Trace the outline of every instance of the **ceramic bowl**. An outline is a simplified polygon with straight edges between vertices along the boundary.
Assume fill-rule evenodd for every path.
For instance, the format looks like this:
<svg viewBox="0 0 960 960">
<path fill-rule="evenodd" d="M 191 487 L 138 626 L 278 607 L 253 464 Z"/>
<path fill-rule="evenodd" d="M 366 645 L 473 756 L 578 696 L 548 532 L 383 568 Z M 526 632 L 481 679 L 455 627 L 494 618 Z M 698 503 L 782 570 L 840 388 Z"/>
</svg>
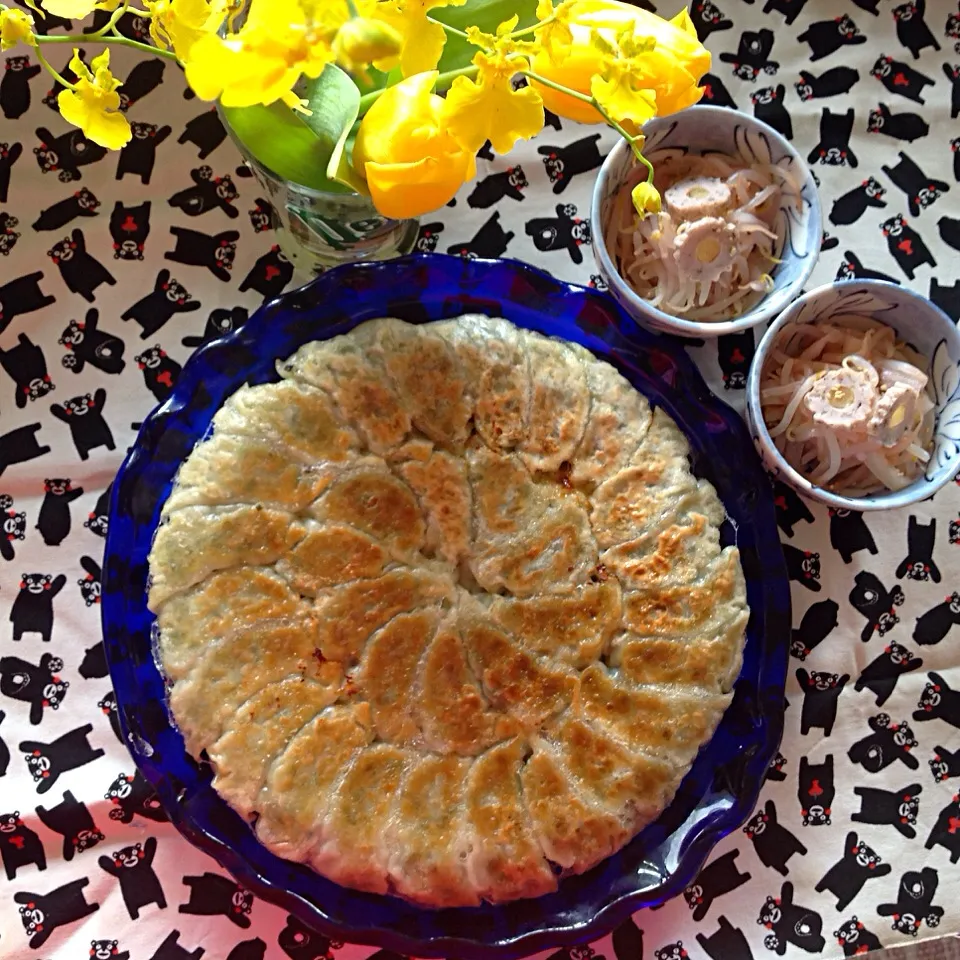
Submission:
<svg viewBox="0 0 960 960">
<path fill-rule="evenodd" d="M 728 108 L 696 105 L 672 116 L 654 119 L 644 126 L 646 156 L 666 150 L 679 155 L 688 152 L 718 152 L 742 159 L 745 165 L 772 163 L 790 173 L 791 180 L 799 186 L 799 210 L 795 191 L 784 194 L 777 220 L 777 232 L 782 239 L 781 263 L 772 272 L 775 288 L 747 312 L 729 321 L 703 322 L 680 319 L 657 309 L 635 291 L 619 272 L 619 267 L 603 240 L 618 190 L 638 164 L 628 144 L 622 139 L 608 155 L 597 178 L 592 199 L 591 220 L 594 257 L 611 293 L 634 319 L 646 328 L 687 337 L 709 338 L 757 326 L 778 315 L 801 292 L 817 261 L 822 237 L 822 217 L 816 183 L 809 168 L 792 146 L 767 124 Z"/>
<path fill-rule="evenodd" d="M 928 498 L 960 472 L 960 329 L 944 312 L 920 294 L 885 281 L 841 281 L 819 287 L 799 298 L 769 328 L 759 343 L 748 375 L 746 416 L 755 445 L 769 472 L 802 494 L 836 509 L 860 511 L 900 508 Z M 763 369 L 774 344 L 786 327 L 851 314 L 874 318 L 893 327 L 899 337 L 926 359 L 936 410 L 933 452 L 925 474 L 904 489 L 855 498 L 840 495 L 813 484 L 790 466 L 776 447 L 765 425 L 760 404 L 760 385 Z"/>
</svg>

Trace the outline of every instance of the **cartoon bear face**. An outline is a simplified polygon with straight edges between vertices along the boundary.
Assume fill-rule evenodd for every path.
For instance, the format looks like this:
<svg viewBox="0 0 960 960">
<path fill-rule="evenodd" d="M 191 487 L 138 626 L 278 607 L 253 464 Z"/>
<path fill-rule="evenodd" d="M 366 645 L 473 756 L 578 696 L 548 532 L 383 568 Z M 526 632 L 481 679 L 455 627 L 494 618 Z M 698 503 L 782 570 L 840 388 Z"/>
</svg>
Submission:
<svg viewBox="0 0 960 960">
<path fill-rule="evenodd" d="M 114 259 L 131 260 L 144 260 L 143 250 L 145 245 L 132 239 L 126 239 L 118 243 L 113 243 L 114 255 Z"/>
<path fill-rule="evenodd" d="M 4 834 L 9 835 L 17 832 L 23 824 L 19 816 L 19 811 L 14 811 L 13 813 L 0 815 L 0 834 Z"/>
<path fill-rule="evenodd" d="M 25 539 L 26 521 L 26 513 L 22 512 L 18 513 L 8 509 L 5 514 L 0 514 L 0 535 L 8 541 L 21 540 Z"/>
<path fill-rule="evenodd" d="M 118 952 L 118 940 L 96 940 L 91 942 L 91 948 L 89 954 L 91 960 L 111 960 Z"/>
<path fill-rule="evenodd" d="M 68 327 L 62 333 L 58 341 L 60 345 L 64 345 L 71 349 L 84 341 L 84 329 L 85 325 L 74 320 L 70 320 Z"/>
<path fill-rule="evenodd" d="M 759 812 L 747 822 L 743 829 L 744 834 L 750 839 L 762 835 L 765 831 L 769 822 L 769 818 L 767 814 L 763 812 Z"/>
<path fill-rule="evenodd" d="M 94 212 L 101 206 L 100 202 L 88 188 L 80 188 L 82 189 L 74 194 L 78 205 L 83 211 Z"/>
<path fill-rule="evenodd" d="M 153 124 L 138 122 L 132 122 L 131 127 L 133 139 L 143 141 L 154 137 L 159 126 Z"/>
<path fill-rule="evenodd" d="M 122 848 L 111 855 L 115 866 L 119 868 L 134 869 L 138 866 L 140 862 L 145 856 L 140 843 Z"/>
<path fill-rule="evenodd" d="M 686 951 L 683 947 L 681 940 L 674 943 L 669 944 L 658 950 L 654 951 L 655 960 L 683 960 L 688 956 Z"/>
<path fill-rule="evenodd" d="M 923 689 L 918 702 L 917 707 L 927 712 L 931 712 L 941 703 L 941 688 L 938 683 L 928 682 Z"/>
<path fill-rule="evenodd" d="M 871 70 L 871 75 L 879 80 L 889 76 L 892 71 L 892 58 L 887 56 L 881 56 L 875 62 Z"/>
<path fill-rule="evenodd" d="M 36 573 L 28 574 L 23 574 L 19 585 L 21 592 L 25 591 L 35 596 L 41 595 L 47 590 L 51 589 L 52 577 L 49 575 Z"/>
<path fill-rule="evenodd" d="M 838 33 L 847 40 L 859 35 L 860 32 L 851 18 L 846 14 L 844 14 L 836 20 Z"/>
<path fill-rule="evenodd" d="M 529 185 L 522 167 L 519 164 L 507 170 L 509 184 L 513 187 L 521 190 L 527 188 Z"/>
<path fill-rule="evenodd" d="M 928 762 L 931 772 L 936 783 L 940 783 L 948 779 L 951 775 L 951 768 L 947 761 L 936 752 L 932 759 Z"/>
<path fill-rule="evenodd" d="M 683 892 L 684 898 L 688 906 L 693 909 L 703 901 L 703 887 L 699 884 L 695 883 L 688 887 Z"/>
<path fill-rule="evenodd" d="M 821 571 L 819 553 L 807 553 L 801 563 L 801 568 L 806 578 L 810 579 L 819 580 Z"/>
<path fill-rule="evenodd" d="M 919 809 L 919 797 L 908 794 L 904 794 L 898 810 L 901 823 L 912 825 L 916 825 Z"/>
<path fill-rule="evenodd" d="M 954 545 L 960 543 L 960 519 L 950 521 L 948 532 L 949 538 L 949 542 Z"/>
<path fill-rule="evenodd" d="M 816 826 L 831 825 L 831 808 L 818 804 L 813 804 L 801 811 L 804 826 Z"/>
<path fill-rule="evenodd" d="M 217 264 L 227 270 L 232 270 L 236 249 L 236 243 L 231 241 L 221 240 L 214 251 L 214 258 Z"/>
<path fill-rule="evenodd" d="M 919 930 L 921 922 L 920 918 L 908 912 L 901 914 L 895 915 L 890 928 L 901 933 L 915 936 Z"/>
<path fill-rule="evenodd" d="M 564 169 L 564 161 L 554 152 L 552 152 L 543 158 L 543 162 L 546 172 L 551 183 L 557 183 L 563 179 Z"/>
<path fill-rule="evenodd" d="M 78 853 L 82 852 L 95 846 L 105 840 L 105 835 L 96 829 L 82 829 L 73 837 L 72 841 L 73 845 Z"/>
<path fill-rule="evenodd" d="M 56 478 L 52 479 L 45 479 L 44 484 L 45 492 L 57 496 L 63 496 L 72 490 L 72 483 L 70 479 L 66 478 Z"/>
<path fill-rule="evenodd" d="M 884 237 L 889 236 L 896 237 L 902 234 L 904 229 L 908 224 L 901 214 L 896 214 L 895 216 L 886 220 L 881 225 Z"/>
<path fill-rule="evenodd" d="M 827 672 L 811 672 L 808 685 L 820 691 L 824 691 L 837 688 L 839 680 L 839 675 Z"/>
<path fill-rule="evenodd" d="M 724 14 L 717 6 L 708 0 L 703 0 L 698 5 L 698 11 L 702 19 L 705 24 L 716 24 L 724 19 Z"/>
<path fill-rule="evenodd" d="M 908 649 L 896 642 L 892 642 L 884 649 L 892 663 L 899 666 L 908 664 L 914 658 Z"/>
<path fill-rule="evenodd" d="M 214 180 L 216 184 L 216 193 L 219 199 L 230 204 L 239 197 L 239 193 L 234 184 L 232 179 L 228 174 Z"/>
<path fill-rule="evenodd" d="M 776 88 L 772 87 L 765 87 L 755 92 L 751 93 L 751 100 L 754 105 L 768 105 L 779 101 L 777 94 Z"/>
<path fill-rule="evenodd" d="M 106 716 L 117 711 L 117 704 L 115 694 L 111 691 L 104 696 L 98 703 L 97 705 Z"/>
<path fill-rule="evenodd" d="M 942 196 L 942 191 L 932 183 L 919 189 L 914 199 L 921 209 L 927 208 Z"/>
<path fill-rule="evenodd" d="M 35 750 L 24 756 L 30 773 L 34 781 L 34 783 L 50 777 L 50 770 L 51 764 L 49 758 L 44 755 L 41 750 Z"/>
<path fill-rule="evenodd" d="M 868 846 L 864 842 L 860 841 L 850 851 L 855 858 L 858 865 L 863 869 L 872 870 L 882 862 L 882 858 Z"/>
<path fill-rule="evenodd" d="M 119 804 L 121 800 L 129 797 L 132 791 L 132 785 L 135 778 L 121 773 L 112 783 L 105 794 L 104 798 L 111 801 L 116 804 Z"/>
<path fill-rule="evenodd" d="M 885 124 L 885 118 L 883 114 L 880 110 L 875 110 L 871 109 L 868 115 L 868 133 L 877 133 L 882 132 Z"/>
<path fill-rule="evenodd" d="M 779 899 L 768 896 L 764 904 L 761 908 L 757 923 L 771 928 L 780 922 L 782 916 Z"/>
<path fill-rule="evenodd" d="M 45 919 L 43 912 L 35 903 L 31 902 L 26 905 L 19 908 L 22 924 L 28 936 L 42 931 Z"/>
<path fill-rule="evenodd" d="M 184 305 L 190 298 L 190 294 L 179 282 L 172 278 L 160 288 L 164 291 L 167 300 L 178 305 Z"/>
<path fill-rule="evenodd" d="M 249 892 L 238 888 L 231 896 L 231 909 L 234 914 L 243 915 L 248 915 L 251 913 L 253 904 L 253 895 Z"/>
<path fill-rule="evenodd" d="M 28 400 L 33 401 L 42 397 L 56 389 L 48 374 L 42 377 L 34 377 L 21 387 L 24 394 Z"/>
<path fill-rule="evenodd" d="M 149 348 L 139 355 L 135 356 L 135 361 L 140 369 L 155 369 L 161 365 L 163 360 L 167 355 L 158 344 L 153 347 Z"/>
<path fill-rule="evenodd" d="M 960 593 L 954 591 L 948 599 L 950 611 L 955 615 L 960 615 Z"/>
<path fill-rule="evenodd" d="M 74 257 L 76 250 L 76 243 L 69 238 L 65 239 L 55 244 L 51 249 L 47 251 L 47 255 L 51 258 L 54 264 L 69 262 Z"/>
<path fill-rule="evenodd" d="M 843 923 L 838 930 L 834 931 L 833 935 L 837 941 L 838 945 L 850 944 L 855 943 L 859 940 L 864 925 L 860 922 L 855 914 L 851 919 Z"/>
<path fill-rule="evenodd" d="M 63 406 L 67 414 L 72 417 L 77 417 L 84 416 L 96 410 L 92 395 L 87 394 L 64 401 Z"/>
<path fill-rule="evenodd" d="M 102 587 L 100 581 L 96 580 L 91 573 L 84 578 L 77 581 L 83 599 L 86 606 L 89 607 L 100 603 Z"/>
<path fill-rule="evenodd" d="M 17 56 L 8 58 L 5 65 L 5 70 L 13 72 L 20 72 L 29 66 L 29 58 L 25 56 Z"/>
<path fill-rule="evenodd" d="M 893 740 L 895 744 L 903 749 L 908 751 L 918 746 L 918 742 L 915 738 L 911 729 L 906 722 L 902 722 L 891 728 L 894 734 Z"/>
<path fill-rule="evenodd" d="M 908 2 L 893 8 L 892 12 L 895 20 L 899 22 L 905 22 L 910 20 L 917 12 L 916 5 L 912 2 Z"/>
</svg>

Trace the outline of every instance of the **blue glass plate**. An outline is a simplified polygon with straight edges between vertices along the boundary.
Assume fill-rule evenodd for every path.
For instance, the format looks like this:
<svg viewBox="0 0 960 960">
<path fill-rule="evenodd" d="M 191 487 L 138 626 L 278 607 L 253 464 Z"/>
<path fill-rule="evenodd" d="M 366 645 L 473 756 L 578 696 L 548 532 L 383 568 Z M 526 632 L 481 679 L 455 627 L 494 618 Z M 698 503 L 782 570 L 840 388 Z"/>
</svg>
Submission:
<svg viewBox="0 0 960 960">
<path fill-rule="evenodd" d="M 340 267 L 260 308 L 242 329 L 204 346 L 186 364 L 171 397 L 147 419 L 114 484 L 106 550 L 102 612 L 106 650 L 122 725 L 138 768 L 156 790 L 171 819 L 187 839 L 216 858 L 241 884 L 332 938 L 378 946 L 421 957 L 457 956 L 467 960 L 511 960 L 542 949 L 595 939 L 609 932 L 634 910 L 671 899 L 693 880 L 713 846 L 749 816 L 781 736 L 790 616 L 790 591 L 776 526 L 771 488 L 741 417 L 713 396 L 680 345 L 641 330 L 607 295 L 565 284 L 520 262 L 467 260 L 435 254 Z M 150 653 L 153 618 L 146 605 L 147 557 L 161 508 L 179 465 L 207 429 L 215 410 L 242 384 L 275 381 L 274 363 L 306 342 L 345 333 L 364 320 L 389 315 L 419 323 L 471 312 L 502 316 L 520 326 L 580 343 L 616 367 L 656 405 L 664 407 L 690 438 L 696 472 L 713 482 L 730 516 L 722 536 L 740 547 L 751 613 L 743 665 L 733 701 L 712 740 L 704 747 L 667 811 L 621 851 L 584 875 L 564 879 L 556 894 L 502 905 L 430 911 L 391 897 L 365 894 L 340 887 L 305 867 L 278 858 L 258 843 L 248 824 L 212 790 L 210 768 L 191 759 L 166 713 L 164 682 Z"/>
</svg>

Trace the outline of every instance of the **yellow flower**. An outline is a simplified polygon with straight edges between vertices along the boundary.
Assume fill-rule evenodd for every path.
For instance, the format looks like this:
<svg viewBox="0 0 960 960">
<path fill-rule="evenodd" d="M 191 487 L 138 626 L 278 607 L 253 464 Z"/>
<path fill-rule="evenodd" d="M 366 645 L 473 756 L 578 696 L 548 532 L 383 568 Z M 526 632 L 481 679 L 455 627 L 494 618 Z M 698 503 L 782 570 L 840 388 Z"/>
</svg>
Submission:
<svg viewBox="0 0 960 960">
<path fill-rule="evenodd" d="M 611 60 L 617 59 L 632 76 L 630 88 L 655 91 L 657 114 L 664 117 L 698 101 L 702 92 L 697 85 L 711 63 L 710 54 L 699 41 L 686 9 L 669 21 L 618 0 L 570 0 L 564 14 L 572 32 L 572 44 L 566 56 L 557 57 L 550 46 L 544 46 L 534 61 L 534 73 L 581 93 L 591 95 L 592 77 L 600 75 L 610 81 Z M 547 108 L 558 114 L 587 123 L 603 122 L 601 115 L 589 104 L 539 84 Z"/>
<path fill-rule="evenodd" d="M 453 197 L 461 185 L 476 174 L 474 153 L 463 149 L 444 128 L 444 100 L 432 92 L 438 75 L 436 70 L 412 76 L 385 90 L 362 120 L 353 149 L 353 166 L 366 180 L 374 204 L 383 215 L 396 218 L 414 217 L 441 207 Z"/>
<path fill-rule="evenodd" d="M 433 9 L 444 6 L 462 6 L 467 0 L 384 0 L 375 6 L 375 16 L 393 28 L 402 37 L 402 48 L 399 55 L 399 66 L 404 77 L 433 70 L 440 59 L 446 39 L 446 33 L 440 24 L 427 19 L 428 13 Z M 385 69 L 395 66 L 396 62 L 375 62 L 375 66 Z"/>
<path fill-rule="evenodd" d="M 659 213 L 661 209 L 661 196 L 652 183 L 644 181 L 636 185 L 631 192 L 631 197 L 635 208 L 640 215 L 644 216 L 648 213 Z"/>
<path fill-rule="evenodd" d="M 321 0 L 252 0 L 246 21 L 238 33 L 221 37 L 212 33 L 204 34 L 192 44 L 185 68 L 188 82 L 200 98 L 207 100 L 219 99 L 223 105 L 237 107 L 293 100 L 292 88 L 302 74 L 312 78 L 318 77 L 326 64 L 333 61 L 332 42 L 339 28 L 350 17 L 346 3 Z"/>
<path fill-rule="evenodd" d="M 88 16 L 95 10 L 104 10 L 112 12 L 119 6 L 120 0 L 40 0 L 40 5 L 44 11 L 52 15 L 69 19 L 82 19 Z"/>
<path fill-rule="evenodd" d="M 33 34 L 34 22 L 31 15 L 21 10 L 14 10 L 0 6 L 0 49 L 7 50 L 17 45 L 20 41 L 36 47 L 36 42 Z"/>
<path fill-rule="evenodd" d="M 144 5 L 151 14 L 150 31 L 152 39 L 158 47 L 173 49 L 182 63 L 187 62 L 190 57 L 193 45 L 208 34 L 215 33 L 223 22 L 228 10 L 228 0 L 144 0 Z"/>
<path fill-rule="evenodd" d="M 572 32 L 569 23 L 569 13 L 574 0 L 565 0 L 555 9 L 551 0 L 539 0 L 536 12 L 538 21 L 548 21 L 536 30 L 537 39 L 543 48 L 548 51 L 551 60 L 560 63 L 569 52 L 573 39 Z"/>
<path fill-rule="evenodd" d="M 632 133 L 637 132 L 641 126 L 657 114 L 657 99 L 655 90 L 638 87 L 636 76 L 629 64 L 616 60 L 609 65 L 603 75 L 596 75 L 591 79 L 590 92 L 596 101 L 601 105 L 608 116 Z"/>
<path fill-rule="evenodd" d="M 65 120 L 81 129 L 90 140 L 110 149 L 119 149 L 131 139 L 131 129 L 126 117 L 118 111 L 120 100 L 116 90 L 122 83 L 111 75 L 109 67 L 109 48 L 91 61 L 92 72 L 80 58 L 76 47 L 69 67 L 78 78 L 73 89 L 62 90 L 58 96 L 59 109 Z"/>
<path fill-rule="evenodd" d="M 349 20 L 340 28 L 333 42 L 333 50 L 339 64 L 349 73 L 358 73 L 367 65 L 373 63 L 384 65 L 394 61 L 400 53 L 402 46 L 402 36 L 388 23 L 365 17 L 356 17 Z"/>
</svg>

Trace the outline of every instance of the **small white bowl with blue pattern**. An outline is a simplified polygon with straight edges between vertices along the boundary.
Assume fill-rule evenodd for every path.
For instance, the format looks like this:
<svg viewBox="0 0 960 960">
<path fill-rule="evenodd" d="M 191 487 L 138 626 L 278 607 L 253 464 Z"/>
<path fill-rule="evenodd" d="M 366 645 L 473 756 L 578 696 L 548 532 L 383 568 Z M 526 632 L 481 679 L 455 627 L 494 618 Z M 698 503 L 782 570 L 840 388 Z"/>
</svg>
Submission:
<svg viewBox="0 0 960 960">
<path fill-rule="evenodd" d="M 678 154 L 718 152 L 741 160 L 746 165 L 772 164 L 784 169 L 797 189 L 785 188 L 775 227 L 783 247 L 776 252 L 781 262 L 771 273 L 775 288 L 744 314 L 728 321 L 704 322 L 685 320 L 657 309 L 637 293 L 623 277 L 605 242 L 606 228 L 615 205 L 616 195 L 638 164 L 627 141 L 620 140 L 603 162 L 594 190 L 591 213 L 592 246 L 598 267 L 611 293 L 636 321 L 651 330 L 694 338 L 713 337 L 760 325 L 779 314 L 798 296 L 817 262 L 822 238 L 822 218 L 816 183 L 806 162 L 780 134 L 760 120 L 727 108 L 695 105 L 671 116 L 653 119 L 644 126 L 645 141 L 644 152 L 647 156 L 666 151 Z"/>
<path fill-rule="evenodd" d="M 802 494 L 838 510 L 868 511 L 900 508 L 926 499 L 957 476 L 960 469 L 960 330 L 951 318 L 922 295 L 887 281 L 837 281 L 810 291 L 780 315 L 759 342 L 748 376 L 746 418 L 755 446 L 769 472 Z M 925 474 L 903 489 L 854 498 L 834 493 L 810 482 L 790 466 L 776 447 L 765 425 L 760 400 L 760 386 L 767 357 L 786 327 L 830 319 L 845 315 L 868 316 L 892 327 L 900 338 L 926 359 L 935 409 L 934 446 Z"/>
</svg>

